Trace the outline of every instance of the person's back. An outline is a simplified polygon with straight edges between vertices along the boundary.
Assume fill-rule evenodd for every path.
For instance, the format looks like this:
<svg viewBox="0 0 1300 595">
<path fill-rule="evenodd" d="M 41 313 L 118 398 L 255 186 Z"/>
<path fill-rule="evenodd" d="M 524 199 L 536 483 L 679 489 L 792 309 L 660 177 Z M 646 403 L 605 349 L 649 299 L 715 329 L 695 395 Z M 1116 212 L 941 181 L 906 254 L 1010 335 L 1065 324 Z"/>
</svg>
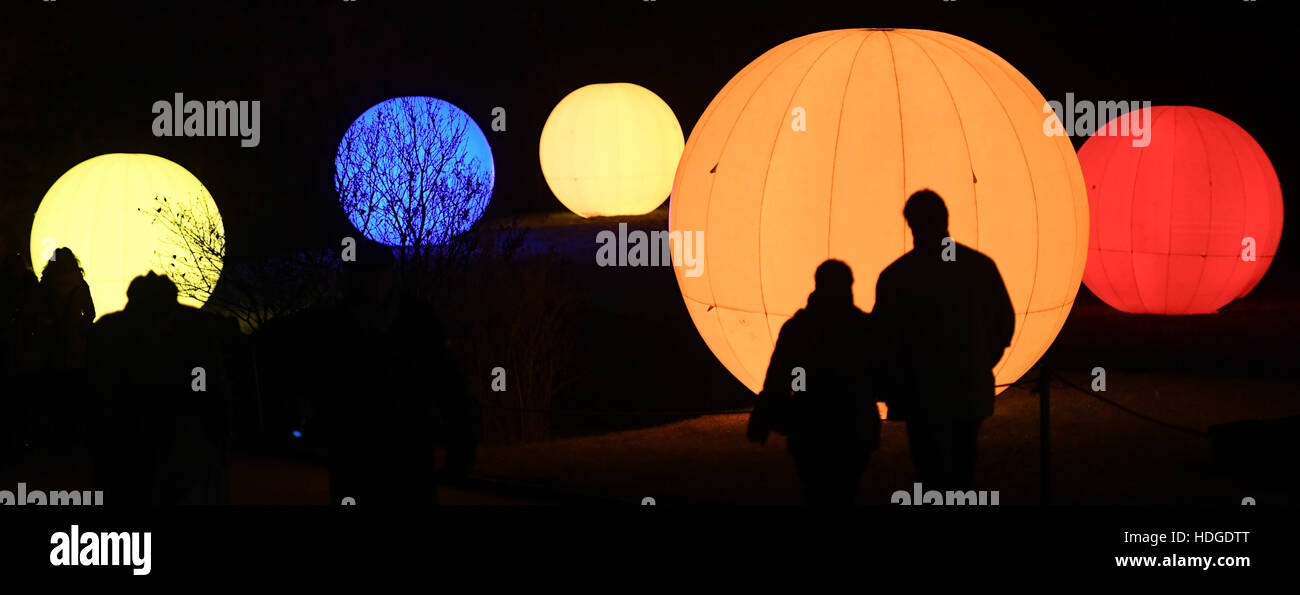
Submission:
<svg viewBox="0 0 1300 595">
<path fill-rule="evenodd" d="M 858 448 L 865 445 L 875 448 L 880 424 L 868 387 L 872 376 L 866 371 L 870 364 L 870 316 L 850 304 L 849 308 L 801 309 L 782 328 L 780 335 L 788 344 L 788 362 L 775 362 L 774 370 L 785 372 L 784 384 L 789 385 L 793 379 L 792 369 L 799 366 L 807 382 L 803 389 L 792 393 L 793 417 L 788 439 L 792 451 L 819 449 L 829 450 Z"/>
<path fill-rule="evenodd" d="M 129 305 L 127 310 L 106 314 L 93 326 L 90 336 L 89 358 L 94 386 L 91 408 L 95 425 L 93 451 L 95 458 L 96 489 L 104 490 L 107 504 L 156 505 L 162 502 L 162 459 L 165 454 L 166 407 L 169 400 L 180 395 L 181 388 L 188 386 L 188 375 L 180 372 L 180 362 L 173 361 L 174 351 L 164 348 L 165 323 Z"/>
<path fill-rule="evenodd" d="M 1015 312 L 995 263 L 982 253 L 953 241 L 948 232 L 948 211 L 941 197 L 931 190 L 915 192 L 906 203 L 903 214 L 913 234 L 914 248 L 891 264 L 878 276 L 874 314 L 881 329 L 881 358 L 888 375 L 881 379 L 888 386 L 890 417 L 907 421 L 910 452 L 918 480 L 937 489 L 969 489 L 974 479 L 979 427 L 984 419 L 992 415 L 995 390 L 992 370 L 1010 343 L 1015 327 Z"/>
<path fill-rule="evenodd" d="M 40 309 L 38 315 L 42 364 L 45 369 L 54 371 L 85 369 L 88 335 L 96 314 L 88 285 L 84 279 L 84 274 L 74 253 L 67 248 L 58 248 L 43 270 L 40 282 Z"/>
<path fill-rule="evenodd" d="M 871 453 L 879 446 L 880 422 L 871 388 L 874 377 L 875 353 L 869 316 L 853 305 L 851 270 L 841 261 L 828 260 L 816 269 L 817 286 L 804 307 L 782 326 L 769 364 L 763 389 L 750 420 L 749 439 L 762 443 L 770 429 L 785 434 L 809 503 L 851 503 Z"/>
<path fill-rule="evenodd" d="M 128 290 L 128 304 L 124 311 L 106 314 L 91 329 L 89 354 L 94 383 L 96 482 L 101 485 L 110 503 L 158 505 L 224 502 L 224 492 L 212 482 L 221 474 L 225 461 L 219 456 L 226 390 L 222 365 L 212 345 L 206 314 L 176 302 L 176 288 L 166 277 L 150 274 L 136 278 Z M 202 368 L 202 386 L 196 384 L 195 368 Z"/>
<path fill-rule="evenodd" d="M 85 403 L 88 395 L 85 389 L 88 339 L 95 312 L 89 289 L 77 258 L 69 248 L 57 248 L 42 270 L 34 318 L 39 358 L 39 367 L 34 386 L 34 413 L 38 448 L 47 452 L 62 452 L 77 455 L 84 446 Z"/>
<path fill-rule="evenodd" d="M 983 418 L 991 415 L 994 395 L 992 369 L 1003 353 L 994 346 L 1009 338 L 1005 311 L 995 298 L 1002 283 L 995 264 L 984 254 L 954 242 L 952 261 L 945 261 L 936 254 L 912 250 L 887 267 L 879 276 L 876 312 L 884 312 L 890 319 L 888 324 L 900 328 L 893 340 L 894 373 L 902 375 L 909 398 L 899 401 L 898 417 L 938 415 Z"/>
</svg>

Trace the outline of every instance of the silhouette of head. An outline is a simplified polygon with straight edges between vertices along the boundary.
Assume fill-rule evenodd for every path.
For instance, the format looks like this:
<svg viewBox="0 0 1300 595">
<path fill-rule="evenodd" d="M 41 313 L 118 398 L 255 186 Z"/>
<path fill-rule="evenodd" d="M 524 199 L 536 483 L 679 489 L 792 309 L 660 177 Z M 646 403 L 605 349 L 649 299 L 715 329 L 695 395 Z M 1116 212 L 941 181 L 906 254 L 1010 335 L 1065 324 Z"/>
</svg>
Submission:
<svg viewBox="0 0 1300 595">
<path fill-rule="evenodd" d="M 906 203 L 903 213 L 915 239 L 923 239 L 928 245 L 933 239 L 937 243 L 938 239 L 948 236 L 948 212 L 944 200 L 934 191 L 927 189 L 923 189 L 911 195 Z"/>
<path fill-rule="evenodd" d="M 851 268 L 841 260 L 829 259 L 819 265 L 814 273 L 815 287 L 814 293 L 820 301 L 844 304 L 853 304 L 852 286 L 854 281 Z"/>
<path fill-rule="evenodd" d="M 174 283 L 166 275 L 159 275 L 151 271 L 145 275 L 138 276 L 132 280 L 127 289 L 128 302 L 125 309 L 132 312 L 151 313 L 162 312 L 178 304 L 177 299 L 178 291 Z"/>
<path fill-rule="evenodd" d="M 59 247 L 53 253 L 43 269 L 41 277 L 43 280 L 52 275 L 54 278 L 63 277 L 70 277 L 74 275 L 79 278 L 84 278 L 84 271 L 80 265 L 79 261 L 71 249 L 64 247 Z"/>
</svg>

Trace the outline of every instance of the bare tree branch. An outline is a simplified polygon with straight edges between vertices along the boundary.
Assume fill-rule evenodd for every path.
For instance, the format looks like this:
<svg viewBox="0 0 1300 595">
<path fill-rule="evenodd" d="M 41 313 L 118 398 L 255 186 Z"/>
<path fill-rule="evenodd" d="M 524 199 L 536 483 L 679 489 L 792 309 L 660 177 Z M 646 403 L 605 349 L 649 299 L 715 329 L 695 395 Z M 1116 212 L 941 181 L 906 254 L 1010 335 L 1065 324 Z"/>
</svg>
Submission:
<svg viewBox="0 0 1300 595">
<path fill-rule="evenodd" d="M 491 170 L 483 167 L 468 146 L 471 119 L 447 102 L 420 97 L 404 97 L 381 104 L 346 132 L 336 157 L 336 181 L 341 203 L 355 226 L 365 235 L 391 245 L 418 246 L 440 245 L 467 229 L 482 213 L 489 199 L 493 182 Z"/>
</svg>

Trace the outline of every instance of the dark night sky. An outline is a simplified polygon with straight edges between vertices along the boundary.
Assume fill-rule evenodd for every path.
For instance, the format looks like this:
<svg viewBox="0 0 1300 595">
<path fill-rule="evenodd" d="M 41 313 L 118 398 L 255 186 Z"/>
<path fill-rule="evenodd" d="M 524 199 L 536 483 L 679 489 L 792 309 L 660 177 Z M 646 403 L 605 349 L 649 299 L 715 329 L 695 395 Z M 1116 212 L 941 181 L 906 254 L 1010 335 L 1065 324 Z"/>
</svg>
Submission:
<svg viewBox="0 0 1300 595">
<path fill-rule="evenodd" d="M 333 245 L 352 230 L 338 206 L 331 173 L 338 138 L 357 115 L 381 100 L 400 95 L 429 95 L 453 102 L 476 119 L 493 145 L 498 177 L 489 216 L 561 209 L 544 184 L 537 161 L 537 141 L 548 111 L 570 90 L 593 82 L 632 81 L 655 91 L 673 108 L 687 134 L 716 92 L 742 67 L 768 49 L 796 36 L 828 29 L 887 26 L 934 29 L 965 37 L 999 54 L 1026 75 L 1048 99 L 1142 100 L 1205 107 L 1233 119 L 1253 135 L 1272 159 L 1287 197 L 1296 159 L 1289 122 L 1293 60 L 1290 11 L 1277 1 L 1026 3 L 927 0 L 827 3 L 802 1 L 719 4 L 681 0 L 610 0 L 588 3 L 535 2 L 507 4 L 476 0 L 451 9 L 443 3 L 379 1 L 151 3 L 23 0 L 0 7 L 0 200 L 9 233 L 26 233 L 30 214 L 58 175 L 82 160 L 108 152 L 148 152 L 179 162 L 206 184 L 223 212 L 234 256 L 320 244 Z M 258 148 L 241 148 L 236 138 L 154 138 L 151 105 L 178 92 L 199 100 L 261 100 L 262 142 Z M 1294 223 L 1285 230 L 1277 268 L 1292 278 L 1299 268 L 1287 254 Z M 487 130 L 493 106 L 506 107 L 509 130 L 500 134 Z"/>
</svg>

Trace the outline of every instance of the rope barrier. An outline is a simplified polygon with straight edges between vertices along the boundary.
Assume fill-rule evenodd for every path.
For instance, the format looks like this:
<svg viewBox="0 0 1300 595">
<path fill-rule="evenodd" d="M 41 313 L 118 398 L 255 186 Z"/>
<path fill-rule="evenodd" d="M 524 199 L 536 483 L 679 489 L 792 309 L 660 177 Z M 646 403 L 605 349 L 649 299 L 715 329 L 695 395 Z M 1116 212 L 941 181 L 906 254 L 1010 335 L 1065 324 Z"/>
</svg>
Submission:
<svg viewBox="0 0 1300 595">
<path fill-rule="evenodd" d="M 664 410 L 656 411 L 634 410 L 564 410 L 510 407 L 494 405 L 483 405 L 483 407 L 497 410 L 524 413 L 550 414 L 559 415 L 580 415 L 597 416 L 601 415 L 662 417 L 683 416 L 726 415 L 748 413 L 752 411 L 753 407 L 709 410 Z M 1026 380 L 998 385 L 994 388 L 1015 387 L 1020 387 L 1032 381 Z"/>
<path fill-rule="evenodd" d="M 713 415 L 725 415 L 749 413 L 753 408 L 740 408 L 705 410 L 661 410 L 657 411 L 635 410 L 565 410 L 509 407 L 490 405 L 484 405 L 485 408 L 514 412 L 554 415 L 587 416 L 628 416 L 651 417 L 683 417 Z M 1051 377 L 1059 381 L 1062 385 L 1145 421 L 1170 429 L 1198 436 L 1206 436 L 1205 432 L 1196 429 L 1167 422 L 1136 411 L 1113 400 L 1101 396 L 1092 391 L 1081 387 L 1064 378 L 1059 373 L 1051 373 Z M 995 389 L 1013 387 L 1020 388 L 1036 383 L 1037 379 L 1022 379 L 1018 381 L 995 385 Z"/>
<path fill-rule="evenodd" d="M 738 414 L 751 412 L 753 408 L 742 408 L 715 410 L 698 410 L 690 411 L 684 410 L 638 411 L 626 410 L 563 410 L 508 407 L 491 405 L 483 405 L 484 408 L 515 412 L 528 413 L 570 415 L 596 415 L 651 416 L 665 417 L 674 416 L 692 416 Z"/>
<path fill-rule="evenodd" d="M 1160 420 L 1134 410 L 1112 400 L 1101 396 L 1090 390 L 1085 389 L 1076 385 L 1058 374 L 1050 375 L 1060 381 L 1064 386 L 1117 408 L 1129 414 L 1151 423 L 1174 430 L 1199 436 L 1207 436 L 1206 432 L 1196 429 Z"/>
</svg>

